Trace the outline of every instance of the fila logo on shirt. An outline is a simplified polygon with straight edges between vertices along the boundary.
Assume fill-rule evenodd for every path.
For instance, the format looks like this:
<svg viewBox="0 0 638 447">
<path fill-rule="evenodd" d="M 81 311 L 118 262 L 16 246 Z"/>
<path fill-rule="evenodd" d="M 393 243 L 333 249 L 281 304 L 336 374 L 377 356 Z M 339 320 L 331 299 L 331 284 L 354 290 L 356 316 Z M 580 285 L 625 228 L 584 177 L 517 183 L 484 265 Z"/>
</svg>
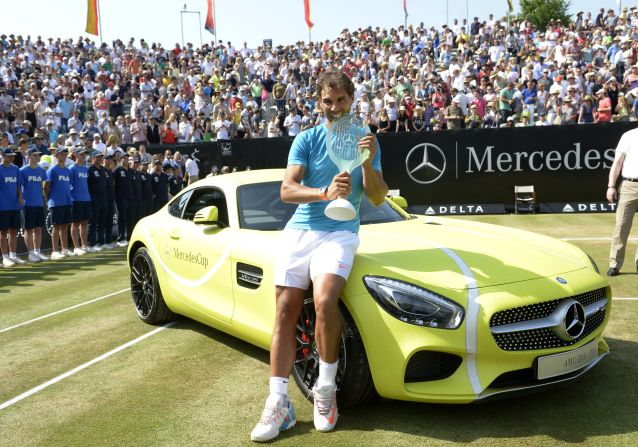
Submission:
<svg viewBox="0 0 638 447">
<path fill-rule="evenodd" d="M 62 181 L 69 182 L 70 180 L 68 176 L 60 175 L 58 175 L 58 181 Z"/>
<path fill-rule="evenodd" d="M 29 182 L 41 182 L 42 180 L 41 176 L 28 176 L 27 178 Z"/>
<path fill-rule="evenodd" d="M 78 173 L 78 177 L 83 178 L 88 178 L 88 173 L 80 172 Z"/>
<path fill-rule="evenodd" d="M 5 183 L 17 183 L 17 177 L 5 177 Z"/>
</svg>

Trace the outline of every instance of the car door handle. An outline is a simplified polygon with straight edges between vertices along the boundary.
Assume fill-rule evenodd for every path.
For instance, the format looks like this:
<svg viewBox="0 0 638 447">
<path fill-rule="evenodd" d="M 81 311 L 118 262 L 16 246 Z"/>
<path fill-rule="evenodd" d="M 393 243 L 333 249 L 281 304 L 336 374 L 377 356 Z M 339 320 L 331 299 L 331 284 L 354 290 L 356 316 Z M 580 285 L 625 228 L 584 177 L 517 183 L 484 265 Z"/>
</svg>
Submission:
<svg viewBox="0 0 638 447">
<path fill-rule="evenodd" d="M 173 239 L 178 240 L 176 239 L 180 239 L 181 236 L 179 231 L 175 229 L 174 229 L 169 232 L 169 236 Z"/>
</svg>

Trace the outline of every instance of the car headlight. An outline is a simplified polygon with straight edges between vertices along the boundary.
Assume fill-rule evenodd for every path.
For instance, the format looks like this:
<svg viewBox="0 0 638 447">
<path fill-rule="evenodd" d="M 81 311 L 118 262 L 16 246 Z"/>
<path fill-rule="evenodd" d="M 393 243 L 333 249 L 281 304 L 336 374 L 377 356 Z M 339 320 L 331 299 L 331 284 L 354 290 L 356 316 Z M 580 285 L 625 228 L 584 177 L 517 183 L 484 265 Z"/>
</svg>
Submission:
<svg viewBox="0 0 638 447">
<path fill-rule="evenodd" d="M 459 327 L 463 319 L 464 309 L 456 303 L 436 293 L 410 283 L 385 277 L 375 276 L 364 276 L 363 281 L 370 294 L 381 307 L 391 315 L 399 320 L 411 324 L 446 329 L 455 329 Z"/>
<path fill-rule="evenodd" d="M 600 272 L 598 267 L 593 258 L 588 254 L 587 255 L 587 256 L 589 259 L 592 265 L 592 266 L 596 272 L 600 274 Z"/>
</svg>

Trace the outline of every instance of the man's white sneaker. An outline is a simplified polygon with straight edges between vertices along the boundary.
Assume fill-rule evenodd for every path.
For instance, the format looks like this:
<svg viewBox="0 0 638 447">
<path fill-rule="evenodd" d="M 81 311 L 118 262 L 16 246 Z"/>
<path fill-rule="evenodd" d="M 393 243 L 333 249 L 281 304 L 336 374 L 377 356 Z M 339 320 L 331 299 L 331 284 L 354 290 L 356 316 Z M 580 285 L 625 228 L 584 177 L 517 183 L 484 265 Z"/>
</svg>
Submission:
<svg viewBox="0 0 638 447">
<path fill-rule="evenodd" d="M 78 256 L 82 256 L 86 254 L 86 251 L 81 248 L 75 248 L 74 250 L 74 254 Z"/>
<path fill-rule="evenodd" d="M 37 253 L 36 255 L 41 261 L 45 261 L 49 260 L 49 257 L 41 253 Z"/>
<path fill-rule="evenodd" d="M 102 249 L 106 249 L 109 250 L 114 248 L 114 245 L 110 243 L 106 243 L 101 246 Z"/>
<path fill-rule="evenodd" d="M 120 247 L 127 247 L 128 245 L 128 241 L 124 240 L 122 241 L 117 242 L 117 246 Z"/>
<path fill-rule="evenodd" d="M 73 257 L 78 255 L 72 250 L 67 249 L 62 252 L 62 254 L 66 257 Z"/>
<path fill-rule="evenodd" d="M 337 389 L 336 386 L 331 386 L 327 387 L 313 388 L 314 402 L 314 409 L 313 416 L 315 428 L 319 431 L 326 432 L 333 430 L 336 424 L 338 417 L 336 394 Z"/>
<path fill-rule="evenodd" d="M 28 261 L 31 262 L 36 263 L 41 262 L 41 259 L 35 254 L 29 254 L 28 257 Z"/>
<path fill-rule="evenodd" d="M 254 428 L 251 433 L 251 441 L 264 442 L 269 441 L 277 437 L 281 430 L 286 430 L 292 427 L 296 424 L 296 418 L 294 408 L 292 402 L 284 396 L 269 395 L 264 409 L 259 422 Z"/>
<path fill-rule="evenodd" d="M 66 257 L 64 253 L 63 252 L 55 251 L 51 253 L 51 260 L 60 260 L 65 258 Z"/>
<path fill-rule="evenodd" d="M 23 260 L 16 256 L 15 257 L 11 257 L 10 260 L 14 262 L 15 264 L 19 265 L 23 265 L 27 263 L 27 261 Z"/>
<path fill-rule="evenodd" d="M 96 245 L 93 246 L 88 248 L 89 252 L 94 253 L 98 253 L 102 251 L 102 248 L 100 246 Z"/>
<path fill-rule="evenodd" d="M 2 263 L 4 268 L 10 268 L 16 265 L 11 259 L 7 258 L 3 258 L 3 259 Z"/>
</svg>

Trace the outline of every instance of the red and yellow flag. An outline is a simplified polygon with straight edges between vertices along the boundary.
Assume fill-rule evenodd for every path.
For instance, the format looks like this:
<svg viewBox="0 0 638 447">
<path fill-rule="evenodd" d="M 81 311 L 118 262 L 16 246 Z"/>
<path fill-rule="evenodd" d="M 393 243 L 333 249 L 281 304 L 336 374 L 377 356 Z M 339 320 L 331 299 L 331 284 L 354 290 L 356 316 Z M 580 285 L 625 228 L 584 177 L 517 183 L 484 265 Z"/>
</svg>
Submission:
<svg viewBox="0 0 638 447">
<path fill-rule="evenodd" d="M 87 9 L 86 32 L 94 35 L 99 35 L 99 19 L 98 4 L 98 0 L 87 0 Z"/>
<path fill-rule="evenodd" d="M 310 0 L 304 0 L 304 4 L 305 20 L 307 24 L 308 28 L 312 28 L 314 25 L 311 20 L 310 15 Z"/>
<path fill-rule="evenodd" d="M 216 35 L 216 28 L 214 11 L 214 7 L 213 0 L 207 0 L 207 7 L 208 5 L 207 15 L 205 23 L 205 29 L 214 35 Z"/>
</svg>

